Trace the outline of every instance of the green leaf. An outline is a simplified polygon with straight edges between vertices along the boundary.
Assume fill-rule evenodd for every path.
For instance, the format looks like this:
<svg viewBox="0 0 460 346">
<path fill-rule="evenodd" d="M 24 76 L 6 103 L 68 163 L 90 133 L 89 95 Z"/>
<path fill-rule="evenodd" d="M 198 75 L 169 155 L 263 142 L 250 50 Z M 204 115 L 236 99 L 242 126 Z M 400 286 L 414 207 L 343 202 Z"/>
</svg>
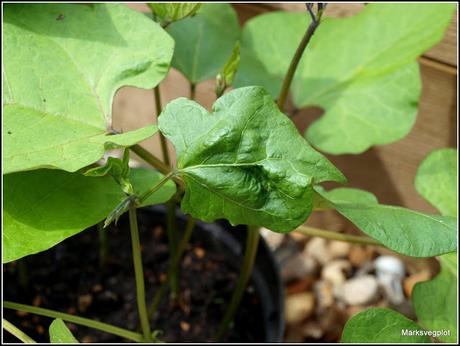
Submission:
<svg viewBox="0 0 460 346">
<path fill-rule="evenodd" d="M 185 18 L 191 16 L 195 15 L 201 6 L 201 3 L 147 3 L 159 22 L 164 27 L 171 23 Z"/>
<path fill-rule="evenodd" d="M 311 125 L 306 133 L 307 139 L 321 150 L 335 154 L 363 152 L 373 145 L 390 143 L 400 139 L 408 133 L 414 124 L 421 87 L 416 57 L 441 40 L 455 8 L 453 4 L 374 4 L 368 5 L 356 16 L 339 19 L 325 18 L 311 40 L 299 64 L 291 89 L 294 104 L 298 107 L 319 106 L 325 108 L 325 115 Z M 306 13 L 273 12 L 251 19 L 243 29 L 240 73 L 236 76 L 235 85 L 240 86 L 257 84 L 266 87 L 274 97 L 278 95 L 282 81 L 297 46 L 311 21 Z"/>
<path fill-rule="evenodd" d="M 341 340 L 342 343 L 430 343 L 431 339 L 426 335 L 416 336 L 418 335 L 402 335 L 403 331 L 413 332 L 418 331 L 425 332 L 413 321 L 407 318 L 401 314 L 392 310 L 380 308 L 371 308 L 355 315 L 347 322 L 344 328 Z"/>
<path fill-rule="evenodd" d="M 376 198 L 372 198 L 370 194 L 356 189 L 341 188 L 326 192 L 317 189 L 316 192 L 341 214 L 352 222 L 361 230 L 394 251 L 410 256 L 419 257 L 429 257 L 455 251 L 457 247 L 457 227 L 455 218 L 444 216 L 430 215 L 399 207 L 378 204 Z"/>
<path fill-rule="evenodd" d="M 415 185 L 416 189 L 423 197 L 440 211 L 442 215 L 457 216 L 457 150 L 449 148 L 444 148 L 432 152 L 426 157 L 418 168 L 415 180 Z"/>
<path fill-rule="evenodd" d="M 438 336 L 438 339 L 444 342 L 450 342 L 454 343 L 457 339 L 457 266 L 457 253 L 452 253 L 441 256 L 441 271 L 434 279 L 424 282 L 420 282 L 416 284 L 412 293 L 413 306 L 419 321 L 421 325 L 430 330 L 441 330 L 450 331 L 450 335 L 446 336 L 442 335 Z"/>
<path fill-rule="evenodd" d="M 225 64 L 222 71 L 217 75 L 216 80 L 216 95 L 221 96 L 227 87 L 231 86 L 233 83 L 234 77 L 237 71 L 240 61 L 240 45 L 238 40 L 234 47 L 231 55 L 229 59 Z"/>
<path fill-rule="evenodd" d="M 129 164 L 129 150 L 127 147 L 124 151 L 123 158 L 122 160 L 114 157 L 108 157 L 105 165 L 103 166 L 92 168 L 83 173 L 86 176 L 99 177 L 108 175 L 113 177 L 115 181 L 119 184 L 123 192 L 129 195 L 133 193 L 133 189 L 131 184 L 129 180 L 130 171 Z"/>
<path fill-rule="evenodd" d="M 31 254 L 46 250 L 67 238 L 103 220 L 126 196 L 115 181 L 110 177 L 86 177 L 77 173 L 70 173 L 58 170 L 51 170 L 44 169 L 27 172 L 22 172 L 4 175 L 3 243 L 3 262 L 9 262 Z M 132 169 L 130 179 L 133 184 L 135 193 L 140 194 L 147 190 L 164 176 L 154 170 L 144 169 Z M 167 202 L 175 192 L 175 186 L 172 182 L 168 182 L 145 202 L 145 205 Z"/>
<path fill-rule="evenodd" d="M 214 105 L 212 114 L 195 102 L 180 98 L 168 104 L 159 118 L 159 126 L 162 133 L 172 141 L 176 148 L 178 158 L 177 168 L 185 183 L 186 189 L 182 204 L 183 211 L 206 222 L 225 217 L 233 224 L 245 224 L 265 226 L 275 231 L 285 232 L 293 229 L 305 221 L 312 209 L 312 184 L 327 180 L 344 181 L 343 175 L 323 156 L 311 148 L 299 134 L 293 123 L 279 111 L 270 94 L 260 87 L 248 87 L 234 90 L 219 98 Z"/>
<path fill-rule="evenodd" d="M 49 328 L 50 339 L 51 343 L 62 343 L 66 344 L 71 343 L 78 343 L 78 341 L 73 335 L 66 325 L 65 324 L 62 319 L 54 319 Z"/>
<path fill-rule="evenodd" d="M 204 4 L 193 18 L 187 18 L 168 27 L 167 30 L 175 40 L 176 44 L 172 66 L 180 71 L 190 82 L 195 84 L 205 80 L 214 78 L 222 67 L 226 62 L 231 53 L 236 41 L 238 40 L 240 31 L 237 16 L 231 5 L 222 3 L 216 3 L 212 4 Z"/>
<path fill-rule="evenodd" d="M 162 28 L 141 14 L 122 5 L 112 4 L 96 4 L 92 7 L 67 4 L 8 4 L 4 6 L 3 78 L 4 122 L 3 126 L 4 150 L 4 173 L 42 168 L 57 168 L 69 171 L 75 171 L 100 159 L 106 149 L 129 146 L 152 136 L 156 131 L 156 126 L 151 126 L 123 134 L 110 136 L 112 99 L 116 90 L 125 85 L 151 89 L 166 76 L 172 56 L 174 42 Z"/>
</svg>

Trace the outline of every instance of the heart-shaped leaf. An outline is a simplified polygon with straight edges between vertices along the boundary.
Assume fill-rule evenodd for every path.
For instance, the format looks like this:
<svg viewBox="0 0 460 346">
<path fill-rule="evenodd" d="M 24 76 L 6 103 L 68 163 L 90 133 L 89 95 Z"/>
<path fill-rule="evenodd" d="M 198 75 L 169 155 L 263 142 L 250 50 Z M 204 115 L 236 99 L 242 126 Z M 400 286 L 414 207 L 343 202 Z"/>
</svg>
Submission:
<svg viewBox="0 0 460 346">
<path fill-rule="evenodd" d="M 192 83 L 196 84 L 205 80 L 214 78 L 225 63 L 231 54 L 236 41 L 238 40 L 240 32 L 237 15 L 230 4 L 218 3 L 212 4 L 204 4 L 194 17 L 184 19 L 169 26 L 167 30 L 175 40 L 176 44 L 172 66 L 177 69 Z"/>
<path fill-rule="evenodd" d="M 414 124 L 420 92 L 420 78 L 415 58 L 441 40 L 455 8 L 455 4 L 375 4 L 368 4 L 358 15 L 340 19 L 325 18 L 315 33 L 300 62 L 291 89 L 294 103 L 297 107 L 320 106 L 325 109 L 325 115 L 311 125 L 306 133 L 307 140 L 322 150 L 334 154 L 363 152 L 372 145 L 391 143 L 404 137 Z M 309 14 L 303 13 L 274 12 L 257 17 L 249 21 L 243 29 L 240 72 L 236 75 L 235 86 L 262 85 L 276 97 L 279 93 L 281 83 L 296 49 L 310 22 Z"/>
<path fill-rule="evenodd" d="M 348 321 L 344 328 L 341 340 L 342 343 L 430 343 L 431 340 L 424 330 L 413 321 L 407 318 L 401 314 L 392 310 L 380 308 L 371 308 L 355 315 Z M 421 335 L 413 334 L 416 332 L 424 333 Z"/>
<path fill-rule="evenodd" d="M 69 171 L 75 171 L 100 159 L 107 148 L 130 146 L 153 135 L 157 129 L 153 126 L 122 134 L 110 136 L 112 99 L 116 90 L 122 86 L 129 85 L 144 88 L 152 88 L 166 76 L 172 58 L 174 42 L 163 29 L 140 13 L 132 10 L 124 5 L 110 4 L 95 4 L 91 7 L 68 4 L 6 4 L 4 8 L 3 77 L 4 122 L 3 126 L 4 150 L 3 155 L 4 173 L 42 168 L 58 168 Z"/>
<path fill-rule="evenodd" d="M 373 194 L 355 189 L 339 188 L 326 192 L 320 188 L 315 191 L 321 196 L 314 201 L 323 199 L 320 203 L 316 202 L 322 206 L 327 205 L 335 209 L 357 226 L 361 230 L 394 251 L 410 256 L 419 257 L 429 257 L 455 251 L 457 247 L 457 230 L 456 219 L 451 217 L 425 214 L 405 208 L 378 204 L 376 197 L 370 198 Z"/>
<path fill-rule="evenodd" d="M 110 177 L 87 177 L 77 173 L 69 173 L 64 171 L 43 169 L 33 171 L 8 174 L 4 176 L 3 243 L 3 262 L 9 262 L 31 254 L 43 251 L 101 221 L 126 197 L 117 183 Z M 140 194 L 146 191 L 163 177 L 160 173 L 147 168 L 132 169 L 130 178 L 136 194 Z M 175 192 L 175 184 L 169 181 L 160 189 L 146 200 L 143 205 L 163 203 L 170 199 Z"/>
<path fill-rule="evenodd" d="M 457 150 L 450 148 L 443 148 L 430 153 L 421 164 L 418 169 L 415 181 L 415 186 L 420 195 L 433 205 L 440 211 L 442 215 L 457 216 Z"/>
<path fill-rule="evenodd" d="M 327 180 L 344 181 L 343 175 L 325 158 L 313 149 L 299 134 L 293 123 L 279 111 L 270 94 L 260 87 L 248 87 L 234 90 L 219 98 L 214 105 L 212 114 L 195 102 L 182 98 L 176 100 L 168 104 L 159 118 L 159 126 L 162 133 L 172 141 L 176 148 L 178 157 L 177 166 L 179 174 L 183 177 L 186 187 L 185 195 L 182 201 L 182 211 L 207 222 L 226 217 L 232 224 L 245 224 L 265 226 L 275 231 L 290 231 L 305 221 L 312 209 L 312 184 Z"/>
</svg>

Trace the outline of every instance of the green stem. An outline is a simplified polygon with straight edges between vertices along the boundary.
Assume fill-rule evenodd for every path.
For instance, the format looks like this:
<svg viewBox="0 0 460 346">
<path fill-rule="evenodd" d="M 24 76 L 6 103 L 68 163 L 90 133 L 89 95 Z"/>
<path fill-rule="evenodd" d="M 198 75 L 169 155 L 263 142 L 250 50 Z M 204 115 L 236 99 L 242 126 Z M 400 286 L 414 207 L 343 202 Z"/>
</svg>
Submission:
<svg viewBox="0 0 460 346">
<path fill-rule="evenodd" d="M 144 275 L 141 254 L 140 243 L 137 219 L 136 208 L 134 204 L 131 204 L 129 208 L 129 214 L 132 249 L 133 261 L 135 273 L 137 301 L 138 310 L 144 338 L 147 341 L 153 341 L 151 334 L 150 325 L 147 312 L 145 297 L 145 292 Z"/>
<path fill-rule="evenodd" d="M 159 132 L 160 137 L 160 141 L 163 158 L 163 161 L 167 167 L 171 166 L 170 161 L 167 143 L 165 138 L 161 132 Z M 156 110 L 157 122 L 162 110 L 161 97 L 159 84 L 154 89 L 154 94 Z"/>
<path fill-rule="evenodd" d="M 152 187 L 147 191 L 137 198 L 138 204 L 142 204 L 142 202 L 143 202 L 154 193 L 160 189 L 167 181 L 173 177 L 174 173 L 175 172 L 170 172 L 161 179 L 157 184 Z"/>
<path fill-rule="evenodd" d="M 105 269 L 107 264 L 108 250 L 108 238 L 107 231 L 103 226 L 103 222 L 101 222 L 97 224 L 98 235 L 99 237 L 99 264 L 101 269 Z"/>
<path fill-rule="evenodd" d="M 192 83 L 190 83 L 190 98 L 191 100 L 195 100 L 196 94 L 196 84 Z"/>
<path fill-rule="evenodd" d="M 24 343 L 37 343 L 34 340 L 18 328 L 11 323 L 5 319 L 2 319 L 2 325 L 4 329 Z"/>
<path fill-rule="evenodd" d="M 190 240 L 196 221 L 190 216 L 188 216 L 187 223 L 181 240 L 177 248 L 176 256 L 171 260 L 169 264 L 167 277 L 169 277 L 171 272 L 178 269 L 179 264 L 185 250 Z M 157 291 L 151 304 L 149 308 L 149 317 L 152 318 L 157 310 L 160 303 L 166 291 L 168 285 L 168 281 L 165 281 L 160 287 Z"/>
<path fill-rule="evenodd" d="M 170 256 L 171 258 L 170 262 L 172 262 L 172 259 L 176 256 L 177 252 L 177 231 L 176 216 L 175 212 L 176 206 L 174 200 L 170 200 L 167 204 L 167 232 L 169 248 Z M 179 271 L 175 268 L 171 268 L 168 274 L 168 280 L 170 281 L 171 289 L 171 299 L 176 300 L 179 290 Z"/>
<path fill-rule="evenodd" d="M 47 309 L 26 305 L 7 301 L 3 301 L 3 307 L 9 309 L 21 311 L 35 314 L 52 318 L 58 318 L 75 324 L 84 326 L 122 337 L 135 342 L 143 342 L 144 340 L 141 334 L 137 333 L 121 328 L 108 324 L 93 320 L 72 315 Z"/>
<path fill-rule="evenodd" d="M 384 245 L 376 240 L 368 237 L 344 234 L 336 232 L 324 230 L 308 226 L 299 226 L 295 231 L 303 234 L 309 236 L 321 237 L 322 238 L 341 241 L 359 244 L 368 245 L 380 246 L 384 247 Z"/>
<path fill-rule="evenodd" d="M 287 97 L 292 81 L 301 58 L 307 46 L 320 23 L 322 11 L 320 11 L 317 18 L 312 19 L 312 20 L 294 55 L 292 59 L 289 67 L 284 79 L 280 92 L 277 103 L 280 110 L 283 111 Z"/>
<path fill-rule="evenodd" d="M 147 150 L 137 144 L 130 147 L 130 149 L 146 162 L 163 174 L 166 175 L 172 172 L 172 169 L 166 165 L 159 159 L 154 155 Z M 173 176 L 172 178 L 179 187 L 183 188 L 184 184 L 182 180 L 177 176 Z"/>
<path fill-rule="evenodd" d="M 242 268 L 231 299 L 224 316 L 220 324 L 215 338 L 216 342 L 220 342 L 226 335 L 232 321 L 238 308 L 251 276 L 254 263 L 256 258 L 259 240 L 260 236 L 258 228 L 253 226 L 248 226 L 247 235 L 246 246 Z"/>
<path fill-rule="evenodd" d="M 148 163 L 153 167 L 163 174 L 167 174 L 172 170 L 168 166 L 164 164 L 161 160 L 144 148 L 138 144 L 133 145 L 129 148 L 141 158 Z"/>
</svg>

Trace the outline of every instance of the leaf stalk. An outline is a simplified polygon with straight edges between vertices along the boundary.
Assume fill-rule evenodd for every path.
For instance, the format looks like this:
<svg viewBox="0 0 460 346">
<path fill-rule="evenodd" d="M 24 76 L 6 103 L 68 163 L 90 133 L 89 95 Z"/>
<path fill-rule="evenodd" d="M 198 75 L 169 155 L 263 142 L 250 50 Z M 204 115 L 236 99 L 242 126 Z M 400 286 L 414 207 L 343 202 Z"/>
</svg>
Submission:
<svg viewBox="0 0 460 346">
<path fill-rule="evenodd" d="M 312 18 L 312 20 L 306 32 L 298 46 L 294 55 L 291 61 L 287 72 L 284 78 L 278 99 L 277 103 L 280 110 L 283 111 L 291 84 L 297 68 L 300 61 L 304 52 L 320 23 L 323 12 L 327 4 L 317 3 L 318 9 L 316 16 L 312 10 L 312 4 L 307 4 L 307 9 L 309 13 Z"/>
</svg>

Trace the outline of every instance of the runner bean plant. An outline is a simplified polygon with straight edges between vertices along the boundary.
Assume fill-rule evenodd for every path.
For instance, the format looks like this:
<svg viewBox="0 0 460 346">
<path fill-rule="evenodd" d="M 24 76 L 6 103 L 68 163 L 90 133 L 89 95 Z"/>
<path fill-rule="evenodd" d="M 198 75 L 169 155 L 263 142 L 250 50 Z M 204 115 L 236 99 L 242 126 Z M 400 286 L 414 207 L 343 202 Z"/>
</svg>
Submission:
<svg viewBox="0 0 460 346">
<path fill-rule="evenodd" d="M 150 13 L 140 13 L 123 4 L 31 4 L 9 3 L 3 5 L 3 212 L 3 264 L 39 253 L 94 225 L 105 227 L 125 213 L 129 213 L 140 332 L 48 309 L 3 300 L 3 307 L 55 318 L 50 327 L 51 342 L 77 342 L 63 321 L 86 326 L 138 342 L 157 342 L 157 329 L 150 321 L 161 300 L 180 297 L 178 268 L 196 219 L 209 222 L 224 218 L 234 225 L 247 224 L 247 241 L 240 275 L 230 302 L 215 336 L 215 341 L 224 341 L 250 278 L 259 239 L 259 226 L 281 233 L 300 231 L 308 235 L 386 247 L 398 253 L 415 257 L 440 257 L 442 271 L 433 280 L 417 284 L 412 298 L 420 325 L 391 310 L 371 309 L 357 315 L 347 323 L 343 336 L 345 342 L 396 342 L 427 341 L 428 336 L 401 336 L 400 329 L 451 330 L 450 337 L 438 337 L 442 341 L 456 341 L 456 297 L 457 251 L 456 150 L 438 149 L 423 162 L 416 177 L 416 188 L 442 215 L 430 215 L 400 207 L 380 204 L 372 193 L 346 187 L 325 190 L 323 182 L 347 183 L 344 175 L 322 154 L 360 154 L 375 145 L 391 144 L 407 135 L 415 123 L 421 84 L 417 58 L 442 39 L 456 5 L 444 3 L 371 3 L 356 15 L 345 18 L 328 18 L 326 3 L 307 3 L 304 12 L 275 11 L 257 16 L 240 27 L 234 8 L 230 4 L 166 3 L 149 3 Z M 167 204 L 170 260 L 166 283 L 151 297 L 146 297 L 136 209 L 152 204 Z M 152 117 L 151 124 L 131 132 L 116 131 L 112 124 L 112 101 L 117 90 L 125 85 L 154 90 L 157 117 Z M 312 212 L 333 208 L 367 235 L 354 236 L 303 226 Z M 190 85 L 190 95 L 162 105 L 160 85 L 172 67 L 182 73 Z M 320 106 L 325 113 L 301 134 L 294 125 L 286 106 L 289 97 L 294 108 Z M 216 100 L 210 111 L 194 100 L 197 84 L 215 78 Z M 163 155 L 160 159 L 139 143 L 158 133 Z M 173 223 L 177 205 L 189 218 L 182 238 Z M 5 319 L 2 327 L 25 342 L 34 341 Z M 129 168 L 131 152 L 143 159 L 152 168 Z M 100 161 L 108 149 L 123 148 L 123 156 Z M 166 145 L 172 142 L 177 160 L 172 160 Z"/>
</svg>

